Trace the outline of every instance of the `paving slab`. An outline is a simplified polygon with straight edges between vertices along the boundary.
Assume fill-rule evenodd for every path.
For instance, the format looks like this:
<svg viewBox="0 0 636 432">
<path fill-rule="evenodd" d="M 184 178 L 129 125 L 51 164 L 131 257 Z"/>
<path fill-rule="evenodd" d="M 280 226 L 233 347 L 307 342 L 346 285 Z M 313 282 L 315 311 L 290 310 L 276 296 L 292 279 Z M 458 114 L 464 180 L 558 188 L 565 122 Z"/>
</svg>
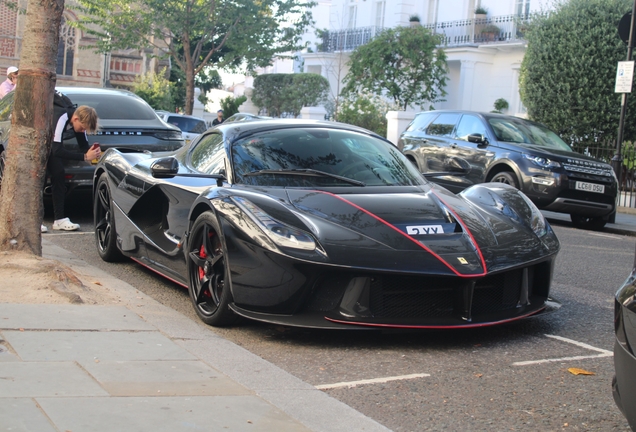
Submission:
<svg viewBox="0 0 636 432">
<path fill-rule="evenodd" d="M 252 395 L 252 392 L 200 361 L 101 361 L 97 363 L 90 361 L 80 363 L 83 368 L 96 379 L 111 396 L 204 396 L 227 395 Z"/>
<path fill-rule="evenodd" d="M 23 432 L 57 432 L 43 413 L 39 408 L 34 400 L 30 398 L 0 398 L 0 431 Z"/>
<path fill-rule="evenodd" d="M 0 363 L 4 362 L 15 361 L 19 361 L 19 358 L 10 350 L 9 345 L 4 339 L 1 330 L 0 332 Z"/>
<path fill-rule="evenodd" d="M 37 402 L 60 431 L 105 432 L 145 432 L 218 431 L 227 430 L 231 431 L 304 432 L 310 430 L 258 397 L 252 396 L 205 396 L 201 397 L 121 397 L 99 398 L 38 398 Z"/>
<path fill-rule="evenodd" d="M 90 375 L 74 362 L 8 362 L 0 364 L 0 397 L 4 398 L 11 397 L 34 397 L 47 396 L 52 397 L 75 396 L 104 396 L 108 395 Z M 0 425 L 4 424 L 0 420 Z"/>
<path fill-rule="evenodd" d="M 117 332 L 81 331 L 2 331 L 6 340 L 21 359 L 25 361 L 67 361 L 71 360 L 86 361 L 128 361 L 151 360 L 194 360 L 195 357 L 158 332 Z"/>
<path fill-rule="evenodd" d="M 56 304 L 20 304 L 0 303 L 0 329 L 64 330 L 120 330 L 151 331 L 156 329 L 127 308 L 123 306 L 111 306 Z"/>
</svg>

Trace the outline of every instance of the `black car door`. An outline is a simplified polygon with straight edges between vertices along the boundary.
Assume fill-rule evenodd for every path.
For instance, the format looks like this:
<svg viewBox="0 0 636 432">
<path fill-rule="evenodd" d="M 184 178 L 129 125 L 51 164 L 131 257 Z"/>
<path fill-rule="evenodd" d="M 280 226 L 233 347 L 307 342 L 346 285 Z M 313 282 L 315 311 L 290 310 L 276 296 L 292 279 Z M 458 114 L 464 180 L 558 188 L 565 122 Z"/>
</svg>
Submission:
<svg viewBox="0 0 636 432">
<path fill-rule="evenodd" d="M 157 265 L 176 273 L 186 279 L 186 267 L 185 258 L 179 245 L 185 240 L 185 236 L 189 223 L 188 217 L 193 203 L 199 195 L 211 187 L 216 187 L 216 180 L 203 177 L 176 177 L 155 183 L 155 187 L 153 203 L 157 206 L 156 211 L 162 214 L 161 222 L 154 231 L 147 234 L 159 248 L 148 247 L 149 258 Z M 226 169 L 227 159 L 223 144 L 224 140 L 222 133 L 217 132 L 200 136 L 192 145 L 191 149 L 186 157 L 186 163 L 189 168 L 204 174 L 218 174 Z"/>
<path fill-rule="evenodd" d="M 485 174 L 487 168 L 495 157 L 495 153 L 490 149 L 489 142 L 489 133 L 483 119 L 477 115 L 469 114 L 463 114 L 454 132 L 454 136 L 446 160 L 446 166 L 449 171 L 461 171 L 466 183 L 471 184 L 481 183 L 485 181 Z M 484 137 L 484 141 L 476 142 L 469 140 L 470 135 L 480 135 Z"/>
<path fill-rule="evenodd" d="M 452 167 L 449 161 L 449 156 L 454 140 L 453 140 L 455 128 L 462 114 L 443 112 L 426 128 L 426 134 L 428 147 L 425 155 L 426 159 L 426 169 L 422 172 L 442 172 L 449 171 Z"/>
</svg>

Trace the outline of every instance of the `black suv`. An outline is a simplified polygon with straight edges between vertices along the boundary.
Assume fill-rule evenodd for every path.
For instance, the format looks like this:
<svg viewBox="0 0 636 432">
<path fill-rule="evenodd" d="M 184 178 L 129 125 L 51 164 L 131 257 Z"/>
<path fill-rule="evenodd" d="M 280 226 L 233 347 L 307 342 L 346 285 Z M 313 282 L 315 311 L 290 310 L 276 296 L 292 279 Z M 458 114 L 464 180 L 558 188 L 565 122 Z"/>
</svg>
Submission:
<svg viewBox="0 0 636 432">
<path fill-rule="evenodd" d="M 419 113 L 401 136 L 398 145 L 404 154 L 431 180 L 457 193 L 470 185 L 485 182 L 502 182 L 513 186 L 524 192 L 540 209 L 570 214 L 574 226 L 589 229 L 600 229 L 614 216 L 616 209 L 617 179 L 610 165 L 575 152 L 553 132 L 543 125 L 517 117 L 488 113 L 440 110 Z"/>
<path fill-rule="evenodd" d="M 57 90 L 66 95 L 77 105 L 87 105 L 95 108 L 99 118 L 99 128 L 96 134 L 87 136 L 89 143 L 99 142 L 102 152 L 112 147 L 116 147 L 123 151 L 127 149 L 137 151 L 160 152 L 177 150 L 185 144 L 180 130 L 176 126 L 165 124 L 144 100 L 129 91 L 112 89 L 73 87 L 58 87 Z M 92 179 L 95 168 L 90 162 L 65 160 L 66 184 L 68 193 L 77 188 L 92 188 Z M 4 172 L 5 149 L 8 142 L 11 123 L 10 116 L 14 100 L 14 91 L 0 100 L 0 182 Z M 63 142 L 67 150 L 79 152 L 79 146 L 75 138 Z M 46 186 L 45 193 L 49 192 Z"/>
</svg>

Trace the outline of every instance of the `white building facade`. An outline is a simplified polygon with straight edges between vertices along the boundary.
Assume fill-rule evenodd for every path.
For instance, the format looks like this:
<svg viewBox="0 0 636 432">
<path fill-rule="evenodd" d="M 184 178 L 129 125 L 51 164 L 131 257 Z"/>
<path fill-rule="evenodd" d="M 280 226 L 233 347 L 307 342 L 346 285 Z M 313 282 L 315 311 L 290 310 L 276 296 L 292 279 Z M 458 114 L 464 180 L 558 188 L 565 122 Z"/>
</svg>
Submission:
<svg viewBox="0 0 636 432">
<path fill-rule="evenodd" d="M 496 100 L 502 98 L 509 103 L 507 114 L 524 115 L 525 111 L 519 96 L 519 73 L 522 60 L 526 50 L 526 42 L 523 38 L 523 22 L 533 13 L 545 10 L 548 6 L 546 0 L 333 0 L 329 2 L 322 1 L 320 8 L 314 10 L 314 16 L 317 22 L 316 28 L 321 29 L 320 24 L 327 21 L 324 14 L 328 13 L 328 28 L 322 27 L 322 37 L 300 55 L 298 71 L 319 73 L 330 81 L 332 99 L 339 95 L 343 79 L 348 71 L 347 63 L 351 52 L 358 46 L 367 42 L 382 29 L 417 24 L 411 22 L 413 17 L 419 18 L 419 24 L 444 37 L 444 44 L 439 46 L 446 51 L 449 70 L 445 101 L 436 103 L 435 109 L 463 109 L 479 111 L 491 111 Z M 487 15 L 475 15 L 477 8 L 486 9 Z M 411 107 L 415 111 L 419 111 L 421 107 Z"/>
</svg>

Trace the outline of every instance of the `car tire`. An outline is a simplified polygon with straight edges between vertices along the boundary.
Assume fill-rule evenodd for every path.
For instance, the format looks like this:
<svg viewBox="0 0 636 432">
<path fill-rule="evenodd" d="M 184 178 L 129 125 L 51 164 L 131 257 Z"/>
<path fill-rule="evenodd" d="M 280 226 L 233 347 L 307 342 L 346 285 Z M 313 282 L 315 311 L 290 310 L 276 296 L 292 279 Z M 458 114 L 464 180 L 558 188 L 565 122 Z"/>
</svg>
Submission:
<svg viewBox="0 0 636 432">
<path fill-rule="evenodd" d="M 186 255 L 188 278 L 188 289 L 191 301 L 198 316 L 205 323 L 212 326 L 228 326 L 236 323 L 241 319 L 228 307 L 232 301 L 230 274 L 226 257 L 226 249 L 222 239 L 219 235 L 220 230 L 214 214 L 209 211 L 201 214 L 194 223 L 190 232 Z"/>
<path fill-rule="evenodd" d="M 112 212 L 112 198 L 108 181 L 108 175 L 104 172 L 99 178 L 96 187 L 94 196 L 93 209 L 96 245 L 98 253 L 102 259 L 107 262 L 116 262 L 124 260 L 125 257 L 118 247 L 116 239 L 117 235 L 115 224 L 114 216 Z"/>
<path fill-rule="evenodd" d="M 490 180 L 490 182 L 497 182 L 507 184 L 516 188 L 519 189 L 519 183 L 516 178 L 516 176 L 511 172 L 507 171 L 503 171 L 494 175 Z"/>
<path fill-rule="evenodd" d="M 597 231 L 602 229 L 607 223 L 607 219 L 603 217 L 590 217 L 574 214 L 570 215 L 573 226 L 580 229 L 592 230 Z"/>
</svg>

